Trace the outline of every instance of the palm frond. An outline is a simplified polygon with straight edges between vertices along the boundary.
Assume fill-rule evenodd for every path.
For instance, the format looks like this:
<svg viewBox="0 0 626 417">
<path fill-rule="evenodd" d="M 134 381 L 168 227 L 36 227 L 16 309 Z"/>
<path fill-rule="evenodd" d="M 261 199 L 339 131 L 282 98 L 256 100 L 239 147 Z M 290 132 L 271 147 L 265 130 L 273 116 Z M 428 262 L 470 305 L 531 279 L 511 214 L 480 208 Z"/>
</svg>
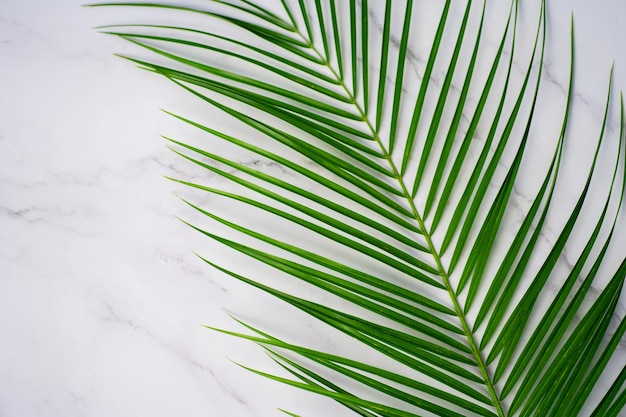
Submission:
<svg viewBox="0 0 626 417">
<path fill-rule="evenodd" d="M 250 209 L 256 224 L 182 198 L 201 220 L 185 223 L 212 240 L 275 271 L 271 281 L 221 265 L 221 261 L 205 255 L 198 257 L 219 272 L 268 293 L 358 342 L 366 352 L 378 352 L 379 363 L 327 352 L 278 338 L 235 317 L 249 333 L 209 328 L 260 345 L 287 376 L 240 365 L 263 377 L 330 398 L 360 416 L 577 416 L 589 409 L 593 417 L 617 416 L 626 406 L 626 367 L 608 384 L 606 369 L 626 331 L 626 318 L 609 334 L 626 276 L 626 258 L 611 272 L 605 262 L 618 226 L 626 185 L 624 163 L 625 113 L 620 93 L 619 132 L 611 136 L 607 127 L 614 101 L 611 69 L 604 114 L 592 161 L 575 204 L 559 216 L 566 219 L 549 251 L 541 250 L 541 238 L 554 216 L 556 195 L 564 180 L 561 170 L 567 149 L 574 87 L 574 27 L 572 18 L 568 86 L 554 131 L 546 131 L 539 115 L 548 104 L 541 101 L 547 33 L 546 1 L 536 2 L 536 24 L 530 44 L 521 38 L 520 2 L 512 0 L 503 16 L 501 32 L 494 36 L 487 2 L 466 1 L 458 18 L 451 15 L 452 1 L 441 2 L 431 38 L 419 40 L 425 15 L 414 1 L 386 2 L 318 0 L 283 0 L 267 5 L 251 0 L 214 0 L 195 6 L 170 3 L 113 3 L 92 5 L 127 7 L 200 17 L 204 25 L 187 27 L 146 22 L 99 28 L 136 45 L 151 58 L 123 57 L 181 87 L 209 116 L 205 121 L 166 111 L 183 124 L 218 142 L 279 166 L 282 174 L 273 174 L 222 155 L 218 146 L 165 137 L 174 152 L 204 172 L 222 177 L 231 184 L 227 190 L 198 181 L 169 178 L 187 188 Z M 516 184 L 536 180 L 534 195 L 513 234 L 507 231 L 514 216 Z M 543 172 L 529 171 L 527 150 L 537 139 L 554 147 Z M 559 260 L 574 238 L 586 242 L 569 271 L 558 267 Z M 605 197 L 596 198 L 601 166 L 608 166 L 606 152 L 615 155 Z M 419 77 L 415 77 L 413 44 L 420 42 L 430 45 Z M 290 291 L 289 280 L 300 281 L 322 298 Z M 221 128 L 217 120 L 226 116 L 236 122 L 238 129 Z M 493 52 L 485 44 L 486 31 L 498 41 Z M 208 28 L 228 25 L 233 36 Z M 580 223 L 594 215 L 590 234 Z M 594 202 L 601 207 L 597 214 L 587 207 Z M 265 220 L 280 225 L 267 231 Z M 442 74 L 439 83 L 432 83 L 435 72 Z M 601 393 L 601 381 L 610 388 Z"/>
</svg>

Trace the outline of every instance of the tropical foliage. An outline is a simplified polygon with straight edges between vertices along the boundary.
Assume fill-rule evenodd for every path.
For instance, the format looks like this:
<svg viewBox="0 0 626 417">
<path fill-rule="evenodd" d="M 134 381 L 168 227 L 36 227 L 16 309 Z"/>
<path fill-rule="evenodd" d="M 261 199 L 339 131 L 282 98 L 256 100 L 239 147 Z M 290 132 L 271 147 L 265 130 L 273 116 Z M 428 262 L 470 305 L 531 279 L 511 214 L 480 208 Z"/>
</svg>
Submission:
<svg viewBox="0 0 626 417">
<path fill-rule="evenodd" d="M 603 264 L 618 222 L 625 182 L 623 176 L 624 109 L 620 106 L 620 129 L 610 136 L 606 127 L 613 99 L 609 82 L 604 117 L 595 152 L 576 202 L 569 209 L 549 251 L 541 248 L 559 186 L 570 179 L 558 176 L 567 145 L 574 81 L 574 32 L 572 23 L 569 80 L 553 131 L 546 131 L 537 116 L 556 104 L 540 102 L 546 47 L 546 4 L 534 2 L 537 12 L 530 48 L 522 39 L 521 4 L 513 0 L 498 23 L 486 1 L 435 2 L 352 0 L 275 0 L 263 4 L 254 0 L 215 0 L 196 6 L 156 3 L 118 3 L 114 6 L 140 7 L 147 12 L 145 23 L 100 28 L 148 50 L 151 58 L 124 57 L 182 87 L 205 109 L 207 117 L 199 121 L 180 114 L 169 114 L 223 145 L 194 145 L 177 138 L 166 138 L 173 151 L 214 178 L 226 178 L 228 191 L 211 186 L 207 180 L 177 182 L 230 203 L 232 207 L 250 206 L 253 219 L 221 214 L 204 204 L 183 200 L 202 216 L 190 226 L 209 238 L 276 271 L 270 284 L 255 277 L 253 271 L 225 267 L 215 257 L 199 255 L 210 266 L 276 297 L 360 343 L 363 351 L 379 352 L 369 361 L 314 349 L 239 320 L 248 332 L 215 330 L 260 344 L 283 370 L 272 374 L 250 368 L 253 373 L 331 398 L 362 416 L 618 416 L 626 403 L 626 367 L 607 383 L 607 368 L 626 330 L 624 318 L 610 330 L 626 274 L 626 259 L 612 272 Z M 529 148 L 534 140 L 554 144 L 543 170 L 529 169 Z M 592 180 L 607 163 L 606 148 L 615 156 L 604 196 L 591 198 Z M 231 145 L 269 164 L 244 164 L 220 152 Z M 560 256 L 574 239 L 585 242 L 568 269 L 559 264 Z M 518 207 L 516 185 L 529 182 L 536 185 L 527 206 Z M 148 23 L 152 17 L 189 17 L 189 26 Z M 601 203 L 588 231 L 579 226 L 592 199 L 596 204 Z M 426 38 L 429 46 L 422 63 L 413 48 Z M 310 296 L 288 284 L 294 280 L 310 285 Z M 495 46 L 485 41 L 486 31 L 500 30 Z M 234 129 L 218 127 L 226 115 L 236 124 Z M 611 388 L 598 392 L 598 381 Z M 518 210 L 522 211 L 520 223 L 513 223 Z M 228 236 L 215 230 L 233 229 Z"/>
</svg>

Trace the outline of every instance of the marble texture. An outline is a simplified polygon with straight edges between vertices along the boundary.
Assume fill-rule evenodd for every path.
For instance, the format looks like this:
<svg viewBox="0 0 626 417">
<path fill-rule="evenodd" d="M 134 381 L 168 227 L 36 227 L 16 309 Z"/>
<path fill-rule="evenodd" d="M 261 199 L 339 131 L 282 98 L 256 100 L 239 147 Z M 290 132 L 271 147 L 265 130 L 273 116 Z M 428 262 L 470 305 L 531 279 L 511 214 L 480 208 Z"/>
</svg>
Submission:
<svg viewBox="0 0 626 417">
<path fill-rule="evenodd" d="M 332 402 L 253 376 L 225 358 L 271 370 L 271 363 L 256 346 L 204 330 L 201 324 L 234 328 L 225 310 L 265 323 L 272 323 L 271 317 L 281 317 L 296 330 L 319 347 L 338 349 L 323 327 L 249 287 L 226 279 L 203 264 L 190 250 L 219 251 L 176 219 L 193 215 L 173 194 L 181 189 L 162 177 L 166 175 L 193 178 L 198 172 L 167 149 L 159 134 L 180 132 L 180 124 L 158 110 L 187 107 L 188 97 L 179 89 L 111 55 L 134 52 L 133 45 L 97 33 L 92 26 L 136 20 L 142 16 L 135 11 L 81 8 L 81 0 L 0 0 L 0 417 L 60 416 L 104 417 L 163 416 L 267 417 L 281 415 L 276 406 L 307 416 L 351 415 Z M 626 4 L 621 0 L 549 0 L 549 29 L 554 55 L 546 59 L 549 101 L 561 99 L 567 82 L 557 57 L 567 49 L 570 8 L 575 13 L 577 63 L 574 113 L 582 136 L 567 146 L 565 171 L 576 179 L 589 161 L 593 143 L 584 136 L 598 131 L 603 109 L 608 70 L 615 58 L 615 92 L 626 86 Z M 571 180 L 557 197 L 563 205 L 572 202 L 582 183 Z M 522 209 L 528 206 L 529 189 L 516 188 L 516 200 Z M 534 143 L 531 154 L 547 154 L 551 144 Z M 423 51 L 415 50 L 415 70 L 420 73 L 424 60 Z M 556 218 L 553 234 L 544 234 L 544 246 L 554 241 L 559 223 Z M 609 256 L 614 266 L 623 250 L 618 243 Z M 609 126 L 614 142 L 618 122 L 614 111 Z M 611 165 L 608 151 L 602 165 Z M 241 159 L 251 165 L 263 162 Z M 617 308 L 623 316 L 626 303 Z M 626 244 L 623 232 L 617 241 Z"/>
</svg>

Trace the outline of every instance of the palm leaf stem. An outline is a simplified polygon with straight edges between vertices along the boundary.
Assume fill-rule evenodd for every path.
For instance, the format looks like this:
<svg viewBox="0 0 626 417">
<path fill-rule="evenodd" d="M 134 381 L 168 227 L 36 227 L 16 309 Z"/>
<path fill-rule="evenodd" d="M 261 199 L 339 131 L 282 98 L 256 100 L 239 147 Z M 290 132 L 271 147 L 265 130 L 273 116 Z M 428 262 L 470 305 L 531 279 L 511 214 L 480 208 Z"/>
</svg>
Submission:
<svg viewBox="0 0 626 417">
<path fill-rule="evenodd" d="M 436 267 L 454 307 L 455 312 L 460 322 L 464 334 L 467 339 L 480 372 L 499 417 L 506 416 L 485 362 L 479 349 L 462 307 L 450 280 L 448 273 L 443 265 L 441 257 L 433 242 L 428 229 L 415 204 L 402 175 L 396 165 L 373 124 L 344 81 L 319 51 L 311 44 L 312 51 L 322 60 L 347 96 L 350 102 L 355 108 L 380 149 L 384 159 L 388 163 L 394 178 L 398 181 L 403 197 L 409 205 L 412 216 L 425 240 L 429 251 L 435 261 Z M 305 39 L 303 35 L 298 31 L 299 36 Z"/>
</svg>

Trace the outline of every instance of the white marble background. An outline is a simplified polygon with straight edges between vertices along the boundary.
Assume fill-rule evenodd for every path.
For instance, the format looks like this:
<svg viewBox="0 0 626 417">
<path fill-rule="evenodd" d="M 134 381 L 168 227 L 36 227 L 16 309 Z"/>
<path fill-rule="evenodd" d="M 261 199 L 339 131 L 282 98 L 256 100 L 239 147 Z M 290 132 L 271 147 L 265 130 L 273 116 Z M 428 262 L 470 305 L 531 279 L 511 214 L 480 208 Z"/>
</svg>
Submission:
<svg viewBox="0 0 626 417">
<path fill-rule="evenodd" d="M 157 109 L 175 108 L 187 99 L 177 88 L 111 55 L 135 49 L 121 41 L 99 34 L 91 27 L 123 21 L 128 11 L 80 8 L 82 0 L 0 0 L 0 417 L 63 416 L 105 417 L 168 416 L 262 417 L 282 415 L 275 407 L 282 407 L 306 416 L 351 415 L 331 402 L 255 377 L 226 360 L 226 356 L 252 364 L 266 360 L 255 346 L 204 330 L 201 323 L 232 328 L 224 309 L 250 316 L 261 309 L 265 318 L 291 310 L 208 269 L 190 251 L 202 247 L 207 242 L 174 218 L 190 213 L 172 193 L 177 188 L 161 176 L 187 172 L 188 166 L 167 149 L 158 134 L 176 131 L 178 125 Z M 550 29 L 566 48 L 570 8 L 575 12 L 577 35 L 577 113 L 595 132 L 602 115 L 608 68 L 615 57 L 615 90 L 626 86 L 626 3 L 621 0 L 549 0 Z M 581 146 L 569 151 L 572 161 L 588 162 L 588 147 Z M 306 322 L 305 330 L 317 331 L 314 324 Z"/>
</svg>

